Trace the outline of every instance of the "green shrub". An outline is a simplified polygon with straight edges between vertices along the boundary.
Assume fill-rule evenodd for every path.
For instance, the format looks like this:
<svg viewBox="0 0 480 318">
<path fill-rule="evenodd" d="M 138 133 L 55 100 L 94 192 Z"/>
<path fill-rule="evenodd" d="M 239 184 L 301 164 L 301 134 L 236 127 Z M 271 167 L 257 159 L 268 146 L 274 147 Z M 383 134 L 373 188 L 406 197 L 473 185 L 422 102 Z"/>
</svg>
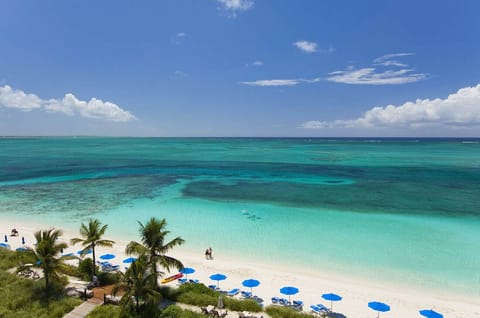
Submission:
<svg viewBox="0 0 480 318">
<path fill-rule="evenodd" d="M 221 294 L 213 290 L 202 284 L 194 284 L 188 283 L 181 285 L 178 289 L 162 288 L 160 291 L 165 298 L 182 303 L 205 307 L 209 305 L 217 306 L 218 298 Z M 259 312 L 263 309 L 258 303 L 253 300 L 239 300 L 223 296 L 225 308 L 234 311 L 242 311 Z"/>
<path fill-rule="evenodd" d="M 89 281 L 91 278 L 93 274 L 93 264 L 91 259 L 89 258 L 87 258 L 81 261 L 80 262 L 78 268 L 80 275 L 83 280 Z M 98 272 L 98 266 L 96 266 L 97 270 Z"/>
<path fill-rule="evenodd" d="M 20 253 L 18 253 L 1 248 L 0 249 L 0 270 L 4 270 L 18 266 L 20 261 Z"/>
<path fill-rule="evenodd" d="M 159 316 L 159 318 L 202 318 L 209 317 L 209 316 L 191 311 L 189 310 L 184 310 L 177 306 L 171 305 L 162 310 Z"/>
<path fill-rule="evenodd" d="M 82 276 L 78 267 L 76 266 L 71 265 L 67 264 L 64 264 L 60 269 L 59 271 L 60 273 L 65 275 L 77 277 L 81 277 Z"/>
<path fill-rule="evenodd" d="M 111 285 L 117 283 L 121 280 L 122 276 L 118 273 L 101 272 L 99 273 L 98 274 L 98 279 L 100 286 Z"/>
<path fill-rule="evenodd" d="M 262 311 L 262 307 L 255 301 L 251 299 L 241 300 L 236 299 L 228 297 L 224 297 L 224 303 L 225 307 L 233 311 L 243 311 L 258 312 Z"/>
<path fill-rule="evenodd" d="M 63 290 L 63 286 L 65 286 L 65 279 L 52 282 L 52 288 L 50 291 L 50 299 L 47 301 L 44 289 L 44 283 L 43 279 L 38 280 L 26 279 L 9 273 L 0 269 L 0 279 L 1 283 L 0 292 L 0 317 L 5 318 L 29 318 L 33 317 L 40 318 L 58 318 L 62 317 L 82 302 L 78 299 L 64 297 Z M 0 268 L 4 265 L 4 261 L 0 256 Z"/>
<path fill-rule="evenodd" d="M 87 318 L 119 318 L 120 316 L 121 309 L 119 306 L 113 305 L 102 305 L 104 306 L 99 306 L 97 307 L 91 312 L 85 317 Z"/>
<path fill-rule="evenodd" d="M 313 315 L 305 313 L 299 312 L 291 308 L 280 306 L 276 306 L 272 305 L 274 306 L 267 306 L 265 310 L 269 316 L 270 315 L 273 318 L 311 318 L 314 316 Z"/>
</svg>

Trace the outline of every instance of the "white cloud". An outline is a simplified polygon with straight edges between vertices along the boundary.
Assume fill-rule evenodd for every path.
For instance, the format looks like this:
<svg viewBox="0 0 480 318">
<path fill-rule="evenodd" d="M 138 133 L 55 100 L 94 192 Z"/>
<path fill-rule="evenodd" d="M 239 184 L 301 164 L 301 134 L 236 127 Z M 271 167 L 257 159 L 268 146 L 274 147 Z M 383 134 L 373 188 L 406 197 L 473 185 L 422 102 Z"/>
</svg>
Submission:
<svg viewBox="0 0 480 318">
<path fill-rule="evenodd" d="M 45 103 L 45 110 L 49 112 L 61 112 L 70 115 L 78 114 L 83 117 L 107 120 L 117 122 L 127 122 L 136 118 L 129 112 L 124 110 L 114 103 L 106 102 L 96 98 L 91 98 L 89 102 L 78 100 L 72 93 L 68 93 L 60 100 L 51 99 Z"/>
<path fill-rule="evenodd" d="M 393 59 L 393 58 L 407 56 L 414 55 L 414 53 L 394 53 L 392 54 L 387 54 L 380 57 L 374 59 L 374 63 L 380 63 Z"/>
<path fill-rule="evenodd" d="M 374 66 L 381 66 L 381 70 L 377 70 L 377 67 L 366 67 L 358 69 L 350 65 L 346 70 L 331 72 L 326 80 L 334 82 L 349 84 L 378 85 L 389 85 L 411 83 L 427 79 L 427 74 L 421 73 L 415 73 L 413 69 L 408 67 L 408 64 L 402 63 L 392 58 L 414 55 L 413 53 L 395 53 L 393 54 L 386 54 L 373 60 Z M 396 67 L 392 70 L 387 67 Z"/>
<path fill-rule="evenodd" d="M 88 102 L 79 100 L 71 93 L 66 94 L 62 99 L 54 99 L 44 100 L 33 94 L 27 94 L 20 90 L 16 90 L 7 85 L 0 88 L 0 107 L 5 107 L 16 108 L 25 111 L 29 111 L 37 109 L 55 113 L 63 113 L 70 116 L 79 115 L 83 117 L 107 120 L 107 121 L 124 122 L 136 119 L 134 115 L 111 102 L 105 101 L 95 98 L 91 98 Z"/>
<path fill-rule="evenodd" d="M 0 107 L 15 108 L 24 111 L 30 111 L 41 107 L 42 100 L 37 96 L 33 94 L 27 94 L 20 90 L 13 89 L 12 87 L 6 85 L 0 88 Z"/>
<path fill-rule="evenodd" d="M 252 64 L 252 65 L 257 66 L 263 66 L 264 64 L 262 61 L 258 60 L 256 62 L 255 60 Z"/>
<path fill-rule="evenodd" d="M 251 81 L 241 82 L 241 84 L 253 86 L 260 86 L 264 87 L 273 86 L 293 86 L 297 85 L 301 83 L 312 83 L 319 82 L 321 78 L 307 79 L 303 79 L 299 78 L 301 79 L 281 79 L 261 80 Z"/>
<path fill-rule="evenodd" d="M 219 9 L 227 14 L 228 17 L 234 18 L 237 16 L 237 12 L 246 11 L 251 10 L 254 6 L 254 1 L 252 0 L 217 0 L 217 2 L 221 5 Z"/>
<path fill-rule="evenodd" d="M 355 69 L 351 69 L 343 71 L 337 71 L 329 73 L 330 77 L 326 78 L 329 81 L 340 83 L 351 84 L 384 85 L 389 84 L 402 84 L 415 82 L 423 80 L 427 78 L 427 74 L 417 73 L 413 73 L 413 70 L 409 69 L 403 69 L 395 71 L 389 70 L 381 72 L 377 72 L 375 68 L 369 67 L 370 68 Z"/>
<path fill-rule="evenodd" d="M 317 43 L 313 42 L 305 41 L 298 41 L 291 44 L 295 46 L 299 49 L 307 53 L 313 53 L 317 51 L 317 47 L 318 47 Z"/>
<path fill-rule="evenodd" d="M 431 126 L 443 128 L 480 126 L 480 83 L 476 86 L 463 88 L 443 99 L 438 98 L 434 99 L 418 99 L 414 102 L 407 102 L 398 106 L 392 105 L 388 105 L 384 107 L 375 107 L 367 111 L 360 118 L 349 120 L 336 120 L 331 122 L 325 121 L 308 121 L 300 125 L 303 128 L 311 129 L 332 128 L 338 127 L 345 128 L 376 128 L 380 127 L 389 128 L 417 128 Z"/>
<path fill-rule="evenodd" d="M 186 35 L 186 33 L 182 32 L 180 32 L 175 35 L 178 37 L 185 37 Z"/>
<path fill-rule="evenodd" d="M 375 65 L 392 66 L 403 67 L 407 67 L 408 65 L 409 64 L 401 63 L 393 58 L 400 57 L 414 55 L 413 53 L 394 53 L 392 54 L 387 54 L 380 57 L 374 59 L 373 61 Z"/>
</svg>

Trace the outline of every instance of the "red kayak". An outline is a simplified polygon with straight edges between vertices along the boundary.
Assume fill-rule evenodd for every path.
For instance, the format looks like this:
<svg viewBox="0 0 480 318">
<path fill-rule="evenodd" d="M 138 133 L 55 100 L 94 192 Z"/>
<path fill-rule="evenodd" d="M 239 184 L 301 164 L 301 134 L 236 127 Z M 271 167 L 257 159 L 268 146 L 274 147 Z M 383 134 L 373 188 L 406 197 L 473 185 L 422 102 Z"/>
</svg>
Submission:
<svg viewBox="0 0 480 318">
<path fill-rule="evenodd" d="M 184 275 L 181 273 L 179 273 L 165 278 L 160 282 L 163 284 L 168 283 L 172 281 L 176 280 L 182 277 Z"/>
</svg>

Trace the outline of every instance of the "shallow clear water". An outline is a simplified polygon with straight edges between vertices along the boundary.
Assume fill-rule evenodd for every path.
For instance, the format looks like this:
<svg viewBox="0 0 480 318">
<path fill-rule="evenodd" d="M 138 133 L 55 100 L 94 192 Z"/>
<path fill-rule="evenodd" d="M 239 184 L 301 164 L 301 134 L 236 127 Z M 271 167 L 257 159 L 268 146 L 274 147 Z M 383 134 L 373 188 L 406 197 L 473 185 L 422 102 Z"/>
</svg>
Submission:
<svg viewBox="0 0 480 318">
<path fill-rule="evenodd" d="M 349 139 L 237 139 L 203 138 L 199 139 L 123 138 L 0 138 L 0 213 L 15 218 L 27 217 L 48 224 L 76 228 L 81 220 L 94 216 L 109 224 L 112 235 L 135 238 L 137 220 L 146 221 L 150 216 L 167 217 L 171 232 L 187 239 L 187 248 L 201 252 L 208 246 L 233 257 L 253 257 L 265 262 L 304 267 L 313 271 L 331 271 L 429 288 L 450 289 L 474 295 L 479 293 L 480 269 L 480 145 L 477 140 Z"/>
</svg>

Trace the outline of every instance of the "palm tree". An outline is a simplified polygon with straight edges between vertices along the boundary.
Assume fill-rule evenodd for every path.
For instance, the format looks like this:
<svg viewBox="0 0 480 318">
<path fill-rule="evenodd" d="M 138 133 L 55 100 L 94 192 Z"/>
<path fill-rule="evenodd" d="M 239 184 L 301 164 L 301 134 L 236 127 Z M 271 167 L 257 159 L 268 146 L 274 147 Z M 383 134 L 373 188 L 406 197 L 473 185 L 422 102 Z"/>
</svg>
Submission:
<svg viewBox="0 0 480 318">
<path fill-rule="evenodd" d="M 151 268 L 151 272 L 157 277 L 164 274 L 163 272 L 158 273 L 157 264 L 169 271 L 174 268 L 179 269 L 183 268 L 183 264 L 178 260 L 172 257 L 166 255 L 166 253 L 176 246 L 182 245 L 185 241 L 180 237 L 176 237 L 169 242 L 165 242 L 167 236 L 170 232 L 165 229 L 167 224 L 165 219 L 158 220 L 153 216 L 145 225 L 139 222 L 140 228 L 141 243 L 131 241 L 126 248 L 126 253 L 129 254 L 146 255 Z M 155 279 L 155 286 L 158 287 L 158 283 Z"/>
<path fill-rule="evenodd" d="M 156 289 L 156 284 L 157 278 L 156 274 L 149 271 L 150 265 L 147 256 L 143 255 L 132 263 L 124 275 L 122 281 L 116 284 L 112 290 L 112 292 L 115 296 L 118 291 L 123 291 L 125 292 L 121 299 L 120 303 L 124 308 L 128 308 L 134 301 L 135 308 L 137 315 L 140 311 L 140 307 L 139 304 L 141 300 L 148 304 L 156 304 L 161 298 L 161 294 Z"/>
<path fill-rule="evenodd" d="M 95 275 L 96 269 L 96 263 L 95 248 L 96 246 L 107 247 L 112 247 L 115 242 L 111 240 L 102 239 L 102 237 L 105 233 L 107 229 L 108 225 L 102 225 L 98 219 L 89 219 L 88 226 L 82 223 L 79 231 L 83 238 L 75 238 L 71 239 L 71 244 L 82 243 L 83 249 L 80 255 L 85 255 L 89 249 L 92 251 L 93 275 Z"/>
<path fill-rule="evenodd" d="M 47 296 L 49 293 L 49 289 L 51 280 L 58 277 L 58 271 L 63 264 L 64 257 L 58 257 L 62 250 L 69 246 L 63 242 L 57 242 L 58 238 L 63 235 L 62 230 L 49 229 L 51 230 L 43 230 L 35 232 L 34 235 L 37 243 L 35 248 L 28 251 L 29 255 L 35 260 L 38 267 L 42 269 L 45 280 L 45 289 Z"/>
</svg>

